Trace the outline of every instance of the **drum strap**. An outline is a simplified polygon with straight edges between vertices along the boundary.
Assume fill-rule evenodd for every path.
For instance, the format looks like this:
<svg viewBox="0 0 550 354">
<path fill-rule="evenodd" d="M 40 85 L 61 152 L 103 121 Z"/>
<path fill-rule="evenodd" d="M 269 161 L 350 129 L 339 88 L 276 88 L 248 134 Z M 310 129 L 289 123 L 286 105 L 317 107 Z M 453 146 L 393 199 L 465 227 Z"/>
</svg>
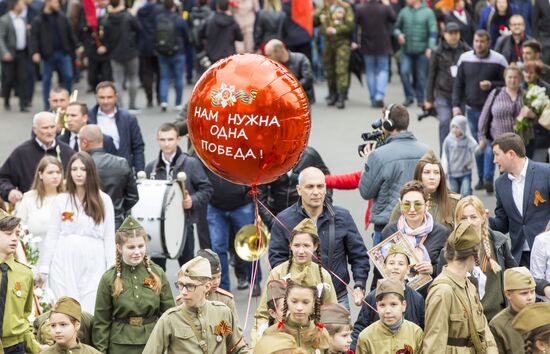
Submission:
<svg viewBox="0 0 550 354">
<path fill-rule="evenodd" d="M 204 353 L 207 353 L 208 351 L 207 343 L 204 340 L 200 332 L 195 325 L 195 324 L 191 317 L 189 316 L 182 310 L 183 311 L 179 311 L 189 325 L 195 336 L 198 342 L 200 347 Z"/>
<path fill-rule="evenodd" d="M 176 176 L 173 175 L 175 172 L 177 176 L 177 172 L 175 171 L 183 170 L 183 165 L 184 167 L 186 160 L 187 162 L 187 154 L 183 152 L 182 152 L 176 161 L 172 170 L 172 179 L 174 180 Z"/>
</svg>

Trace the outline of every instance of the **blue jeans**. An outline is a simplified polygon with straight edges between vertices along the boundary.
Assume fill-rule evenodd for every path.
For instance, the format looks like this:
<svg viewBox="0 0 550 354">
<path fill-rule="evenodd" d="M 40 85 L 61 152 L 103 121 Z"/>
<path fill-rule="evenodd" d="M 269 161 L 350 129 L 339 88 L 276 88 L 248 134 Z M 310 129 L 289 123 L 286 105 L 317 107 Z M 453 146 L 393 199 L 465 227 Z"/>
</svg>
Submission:
<svg viewBox="0 0 550 354">
<path fill-rule="evenodd" d="M 425 90 L 428 71 L 429 61 L 427 57 L 423 53 L 419 54 L 408 54 L 401 52 L 400 57 L 400 74 L 406 99 L 412 99 L 415 95 L 418 104 L 424 103 L 425 94 Z M 415 78 L 415 82 L 414 93 L 411 80 L 413 74 Z"/>
<path fill-rule="evenodd" d="M 380 244 L 381 238 L 381 231 L 373 231 L 372 237 L 373 239 L 373 246 L 376 246 L 379 242 Z"/>
<path fill-rule="evenodd" d="M 338 304 L 344 305 L 343 306 L 349 311 L 350 311 L 350 307 L 349 300 L 347 292 L 337 298 Z"/>
<path fill-rule="evenodd" d="M 492 141 L 487 141 L 486 147 L 485 148 L 483 152 L 483 176 L 484 180 L 488 182 L 492 182 L 493 180 L 495 168 L 494 162 L 494 157 L 493 150 Z"/>
<path fill-rule="evenodd" d="M 467 106 L 465 112 L 466 117 L 468 121 L 468 125 L 471 133 L 475 140 L 478 141 L 478 123 L 481 112 L 472 108 Z M 484 171 L 484 152 L 478 151 L 475 154 L 476 165 L 479 181 L 483 181 Z"/>
<path fill-rule="evenodd" d="M 177 54 L 172 56 L 168 56 L 160 55 L 159 58 L 160 80 L 160 85 L 159 94 L 161 103 L 167 103 L 168 97 L 168 92 L 170 81 L 173 77 L 175 84 L 176 97 L 175 104 L 176 106 L 182 104 L 183 86 L 183 79 L 185 63 L 185 54 Z"/>
<path fill-rule="evenodd" d="M 230 247 L 229 243 L 231 226 L 235 230 L 239 230 L 245 225 L 254 223 L 255 217 L 253 203 L 249 203 L 245 205 L 229 211 L 221 210 L 208 203 L 207 215 L 208 223 L 212 245 L 212 250 L 218 254 L 222 270 L 222 275 L 220 287 L 230 292 L 229 259 L 229 251 Z M 258 273 L 256 283 L 259 284 L 261 280 L 261 271 L 259 263 L 258 266 Z M 248 277 L 250 278 L 252 270 L 252 263 L 249 261 Z"/>
<path fill-rule="evenodd" d="M 369 55 L 363 54 L 365 65 L 365 70 L 367 83 L 370 95 L 370 99 L 373 104 L 376 101 L 383 101 L 385 96 L 386 87 L 388 83 L 389 73 L 389 61 L 387 55 Z"/>
<path fill-rule="evenodd" d="M 451 101 L 442 97 L 436 97 L 434 104 L 437 111 L 437 117 L 439 121 L 439 133 L 440 151 L 442 151 L 443 142 L 450 131 L 450 123 L 452 119 L 452 105 Z"/>
<path fill-rule="evenodd" d="M 459 177 L 449 177 L 449 187 L 452 192 L 458 193 L 463 197 L 468 196 L 472 194 L 471 179 L 471 174 L 469 174 Z"/>
<path fill-rule="evenodd" d="M 72 89 L 73 73 L 73 68 L 71 56 L 60 51 L 56 51 L 48 58 L 42 60 L 43 69 L 42 86 L 44 107 L 48 110 L 50 109 L 48 100 L 51 87 L 52 76 L 54 71 L 58 71 L 61 75 L 61 79 L 63 83 L 63 87 L 71 93 Z"/>
</svg>

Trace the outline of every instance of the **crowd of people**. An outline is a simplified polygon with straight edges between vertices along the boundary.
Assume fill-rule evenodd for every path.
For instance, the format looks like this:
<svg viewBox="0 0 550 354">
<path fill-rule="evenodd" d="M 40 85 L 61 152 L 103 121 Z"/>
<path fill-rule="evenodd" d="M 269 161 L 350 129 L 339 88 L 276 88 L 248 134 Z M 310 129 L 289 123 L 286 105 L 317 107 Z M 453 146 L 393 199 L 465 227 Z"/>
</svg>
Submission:
<svg viewBox="0 0 550 354">
<path fill-rule="evenodd" d="M 0 48 L 4 109 L 10 109 L 11 90 L 19 99 L 21 112 L 30 111 L 36 79 L 41 78 L 44 110 L 33 116 L 31 137 L 13 149 L 0 168 L 0 196 L 11 213 L 0 210 L 0 354 L 41 353 L 343 353 L 544 353 L 550 349 L 550 171 L 548 162 L 550 143 L 548 65 L 550 61 L 550 9 L 545 1 L 391 1 L 200 0 L 196 2 L 99 0 L 30 2 L 26 0 L 0 1 Z M 365 168 L 348 174 L 333 175 L 313 146 L 308 146 L 293 169 L 269 184 L 258 186 L 261 222 L 270 233 L 267 278 L 262 282 L 260 264 L 239 259 L 232 241 L 245 226 L 257 223 L 251 188 L 230 182 L 207 169 L 191 147 L 181 148 L 182 138 L 188 133 L 182 87 L 198 78 L 212 63 L 238 52 L 260 53 L 286 66 L 298 78 L 312 106 L 315 102 L 314 82 L 327 81 L 326 105 L 345 108 L 352 73 L 365 73 L 371 105 L 384 110 L 376 125 L 384 140 L 366 142 L 361 151 Z M 186 225 L 173 236 L 147 234 L 148 219 L 131 214 L 142 198 L 139 188 L 144 180 L 182 188 L 181 213 Z M 135 114 L 140 81 L 148 104 L 167 112 L 169 85 L 175 83 L 174 107 L 181 119 L 161 124 L 154 133 L 160 150 L 153 161 L 145 161 L 143 134 Z M 333 204 L 332 189 L 358 189 L 366 204 L 365 225 L 373 224 L 372 247 L 368 247 L 347 207 Z M 423 145 L 409 129 L 409 108 L 414 102 L 439 120 L 439 148 Z M 174 298 L 166 273 L 166 237 L 184 240 L 176 256 L 180 268 L 175 285 L 179 294 Z M 259 298 L 259 306 L 249 320 L 238 316 L 231 290 L 237 288 Z M 385 93 L 395 59 L 404 90 L 404 104 L 385 104 Z M 86 66 L 87 84 L 97 100 L 94 107 L 70 98 L 72 86 Z M 496 198 L 496 208 L 490 212 L 473 190 Z M 43 314 L 40 293 L 52 296 Z M 351 318 L 351 306 L 361 306 L 358 318 Z M 238 281 L 235 287 L 229 279 L 232 266 Z M 52 88 L 52 76 L 57 72 L 60 86 Z M 165 248 L 165 252 L 152 251 L 156 242 Z M 24 229 L 33 235 L 31 244 Z"/>
</svg>

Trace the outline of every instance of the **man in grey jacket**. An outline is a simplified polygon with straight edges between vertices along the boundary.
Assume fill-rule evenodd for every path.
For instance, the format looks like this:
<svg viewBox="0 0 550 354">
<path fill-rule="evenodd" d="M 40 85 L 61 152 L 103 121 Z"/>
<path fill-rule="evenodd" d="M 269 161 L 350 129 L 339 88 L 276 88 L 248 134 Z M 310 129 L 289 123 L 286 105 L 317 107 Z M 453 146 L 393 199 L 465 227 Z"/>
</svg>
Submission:
<svg viewBox="0 0 550 354">
<path fill-rule="evenodd" d="M 409 113 L 404 106 L 397 104 L 386 107 L 382 121 L 382 127 L 385 137 L 385 144 L 377 149 L 374 142 L 369 142 L 363 151 L 364 156 L 367 160 L 364 171 L 360 179 L 359 190 L 365 200 L 373 199 L 373 205 L 371 211 L 371 222 L 374 223 L 373 245 L 379 243 L 382 230 L 388 222 L 391 213 L 399 198 L 399 191 L 403 184 L 412 179 L 415 167 L 420 158 L 425 154 L 428 148 L 424 145 L 419 143 L 413 134 L 407 130 L 409 125 Z"/>
</svg>

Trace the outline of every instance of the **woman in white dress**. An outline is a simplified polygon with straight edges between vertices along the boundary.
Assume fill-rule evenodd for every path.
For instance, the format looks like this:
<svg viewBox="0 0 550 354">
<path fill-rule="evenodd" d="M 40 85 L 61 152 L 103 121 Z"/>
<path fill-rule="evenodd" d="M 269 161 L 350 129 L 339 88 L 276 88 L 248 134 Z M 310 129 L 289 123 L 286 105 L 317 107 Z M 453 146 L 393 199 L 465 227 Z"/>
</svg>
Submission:
<svg viewBox="0 0 550 354">
<path fill-rule="evenodd" d="M 43 251 L 41 245 L 48 231 L 51 215 L 51 205 L 56 196 L 63 191 L 63 167 L 60 161 L 51 155 L 47 155 L 40 160 L 37 168 L 31 190 L 25 193 L 22 199 L 16 206 L 16 216 L 20 218 L 23 225 L 26 225 L 29 231 L 35 238 L 40 240 L 36 245 L 39 251 Z"/>
<path fill-rule="evenodd" d="M 115 233 L 113 204 L 109 196 L 99 190 L 99 179 L 94 162 L 90 155 L 85 152 L 80 152 L 72 156 L 68 164 L 66 176 L 66 184 L 67 192 L 57 195 L 52 204 L 52 211 L 49 229 L 43 245 L 43 250 L 39 260 L 39 282 L 47 280 L 56 300 L 62 296 L 70 296 L 81 303 L 83 311 L 94 313 L 96 293 L 100 280 L 104 272 L 115 263 Z"/>
</svg>

